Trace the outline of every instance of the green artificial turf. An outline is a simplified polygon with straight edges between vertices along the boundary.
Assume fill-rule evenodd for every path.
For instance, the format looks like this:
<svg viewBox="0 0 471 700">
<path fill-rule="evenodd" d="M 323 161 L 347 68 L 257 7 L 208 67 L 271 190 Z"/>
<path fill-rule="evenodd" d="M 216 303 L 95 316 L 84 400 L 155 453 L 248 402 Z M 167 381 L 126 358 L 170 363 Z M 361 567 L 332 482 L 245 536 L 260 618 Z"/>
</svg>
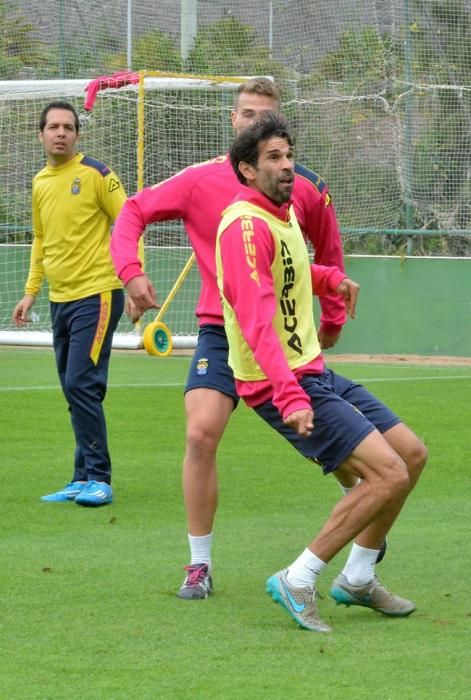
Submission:
<svg viewBox="0 0 471 700">
<path fill-rule="evenodd" d="M 348 554 L 339 553 L 319 581 L 321 614 L 335 629 L 328 636 L 301 630 L 264 592 L 265 578 L 291 562 L 313 537 L 341 493 L 332 478 L 324 477 L 242 404 L 234 414 L 219 452 L 220 498 L 213 554 L 215 595 L 206 601 L 183 601 L 175 597 L 188 556 L 180 477 L 184 443 L 183 388 L 189 357 L 153 358 L 140 353 L 113 353 L 106 409 L 113 466 L 114 503 L 98 509 L 41 502 L 39 496 L 63 486 L 70 478 L 73 443 L 66 405 L 59 389 L 51 350 L 0 349 L 0 463 L 2 467 L 0 562 L 0 699 L 233 699 L 420 700 L 469 697 L 471 684 L 469 572 L 471 373 L 470 367 L 431 367 L 400 364 L 339 364 L 333 369 L 362 381 L 393 408 L 426 442 L 431 454 L 424 475 L 391 533 L 389 552 L 377 571 L 386 586 L 417 603 L 417 611 L 407 619 L 388 619 L 368 609 L 339 607 L 328 597 L 329 586 Z"/>
</svg>

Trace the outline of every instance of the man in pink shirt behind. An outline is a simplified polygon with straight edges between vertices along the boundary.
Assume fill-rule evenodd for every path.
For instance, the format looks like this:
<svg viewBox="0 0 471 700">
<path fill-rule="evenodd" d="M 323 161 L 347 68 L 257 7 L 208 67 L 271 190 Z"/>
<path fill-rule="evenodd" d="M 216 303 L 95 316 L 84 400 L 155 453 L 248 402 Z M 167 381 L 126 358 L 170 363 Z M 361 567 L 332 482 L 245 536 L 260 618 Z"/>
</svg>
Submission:
<svg viewBox="0 0 471 700">
<path fill-rule="evenodd" d="M 241 186 L 226 154 L 189 167 L 163 182 L 145 189 L 127 200 L 114 226 L 111 243 L 111 251 L 116 270 L 136 308 L 134 322 L 148 309 L 156 307 L 156 293 L 150 280 L 144 273 L 137 253 L 139 240 L 148 224 L 177 219 L 183 221 L 196 257 L 202 281 L 201 291 L 196 311 L 200 328 L 197 348 L 194 355 L 185 392 L 185 405 L 187 422 L 186 449 L 183 466 L 183 489 L 188 521 L 188 536 L 191 558 L 184 583 L 177 595 L 187 599 L 202 599 L 212 592 L 211 561 L 212 533 L 218 498 L 216 451 L 230 416 L 238 400 L 232 372 L 227 363 L 228 350 L 219 292 L 217 286 L 214 254 L 216 235 L 222 212 L 240 190 Z M 344 269 L 340 238 L 334 210 L 325 182 L 314 173 L 296 164 L 292 203 L 304 235 L 313 245 L 315 262 Z M 276 85 L 268 79 L 258 78 L 242 84 L 238 90 L 232 116 L 232 125 L 239 134 L 265 110 L 279 110 L 280 96 Z M 320 298 L 322 313 L 318 336 L 322 348 L 332 347 L 336 342 L 346 318 L 344 301 L 338 296 L 325 289 Z M 342 487 L 346 493 L 357 481 L 345 478 Z"/>
<path fill-rule="evenodd" d="M 324 474 L 339 473 L 362 479 L 360 483 L 338 502 L 318 534 L 293 563 L 267 579 L 266 591 L 303 628 L 324 633 L 332 629 L 317 614 L 316 581 L 331 559 L 348 543 L 355 540 L 344 570 L 336 578 L 329 594 L 340 604 L 366 606 L 387 616 L 404 617 L 415 611 L 415 604 L 386 590 L 373 573 L 380 547 L 419 477 L 426 460 L 426 448 L 401 420 L 363 387 L 325 368 L 312 314 L 312 293 L 337 292 L 343 295 L 353 316 L 358 287 L 337 268 L 311 266 L 291 202 L 294 183 L 293 143 L 284 117 L 271 111 L 237 137 L 230 151 L 232 166 L 246 188 L 225 211 L 219 228 L 216 249 L 217 272 L 229 345 L 229 363 L 233 370 L 239 395 L 302 454 L 322 467 Z"/>
</svg>

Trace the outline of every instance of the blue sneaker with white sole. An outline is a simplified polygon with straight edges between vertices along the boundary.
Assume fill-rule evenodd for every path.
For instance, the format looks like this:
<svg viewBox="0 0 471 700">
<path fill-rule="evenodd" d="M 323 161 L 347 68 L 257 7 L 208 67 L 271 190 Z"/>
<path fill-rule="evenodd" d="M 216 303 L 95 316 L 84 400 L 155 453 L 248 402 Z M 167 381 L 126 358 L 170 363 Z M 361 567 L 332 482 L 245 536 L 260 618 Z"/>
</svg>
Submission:
<svg viewBox="0 0 471 700">
<path fill-rule="evenodd" d="M 94 507 L 108 504 L 112 502 L 112 489 L 110 485 L 105 482 L 99 482 L 91 479 L 80 492 L 75 499 L 76 504 L 84 506 L 94 506 Z"/>
<path fill-rule="evenodd" d="M 406 617 L 415 611 L 416 607 L 414 603 L 390 592 L 382 586 L 376 577 L 367 584 L 359 586 L 355 586 L 349 583 L 344 574 L 339 574 L 334 581 L 330 591 L 330 595 L 339 605 L 343 604 L 347 606 L 361 606 L 370 608 L 387 616 L 394 617 Z"/>
<path fill-rule="evenodd" d="M 314 589 L 309 587 L 297 588 L 290 585 L 287 580 L 288 569 L 284 569 L 275 574 L 268 579 L 266 583 L 266 592 L 269 594 L 273 601 L 281 605 L 298 624 L 302 628 L 317 632 L 331 632 L 331 627 L 320 619 L 317 608 L 316 593 Z"/>
<path fill-rule="evenodd" d="M 59 502 L 74 501 L 76 498 L 87 485 L 87 482 L 74 481 L 69 483 L 61 490 L 41 497 L 41 501 L 52 502 Z"/>
</svg>

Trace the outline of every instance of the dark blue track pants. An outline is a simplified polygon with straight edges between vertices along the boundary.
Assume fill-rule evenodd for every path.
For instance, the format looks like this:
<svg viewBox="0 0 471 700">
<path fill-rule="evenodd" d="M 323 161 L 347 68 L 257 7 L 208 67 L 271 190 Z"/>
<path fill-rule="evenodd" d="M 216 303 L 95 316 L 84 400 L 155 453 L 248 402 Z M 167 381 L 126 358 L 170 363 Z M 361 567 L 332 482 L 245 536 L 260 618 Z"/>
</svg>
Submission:
<svg viewBox="0 0 471 700">
<path fill-rule="evenodd" d="M 111 462 L 108 449 L 106 423 L 102 404 L 106 394 L 109 362 L 113 335 L 124 308 L 124 292 L 120 289 L 65 303 L 50 302 L 53 338 L 57 369 L 63 392 L 68 403 L 76 444 L 73 480 L 93 480 L 111 482 Z"/>
</svg>

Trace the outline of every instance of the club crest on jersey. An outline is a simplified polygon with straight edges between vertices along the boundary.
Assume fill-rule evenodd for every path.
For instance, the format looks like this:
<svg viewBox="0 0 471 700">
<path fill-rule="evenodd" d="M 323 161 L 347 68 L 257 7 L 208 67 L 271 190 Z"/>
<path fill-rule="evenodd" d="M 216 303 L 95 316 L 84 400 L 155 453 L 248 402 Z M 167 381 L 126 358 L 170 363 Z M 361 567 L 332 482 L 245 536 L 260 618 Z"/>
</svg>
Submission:
<svg viewBox="0 0 471 700">
<path fill-rule="evenodd" d="M 71 193 L 72 195 L 76 195 L 80 194 L 81 186 L 81 181 L 78 177 L 73 180 L 71 188 Z"/>
<path fill-rule="evenodd" d="M 201 358 L 197 360 L 196 369 L 196 373 L 201 376 L 206 375 L 208 371 L 208 367 L 209 363 L 207 358 Z"/>
</svg>

